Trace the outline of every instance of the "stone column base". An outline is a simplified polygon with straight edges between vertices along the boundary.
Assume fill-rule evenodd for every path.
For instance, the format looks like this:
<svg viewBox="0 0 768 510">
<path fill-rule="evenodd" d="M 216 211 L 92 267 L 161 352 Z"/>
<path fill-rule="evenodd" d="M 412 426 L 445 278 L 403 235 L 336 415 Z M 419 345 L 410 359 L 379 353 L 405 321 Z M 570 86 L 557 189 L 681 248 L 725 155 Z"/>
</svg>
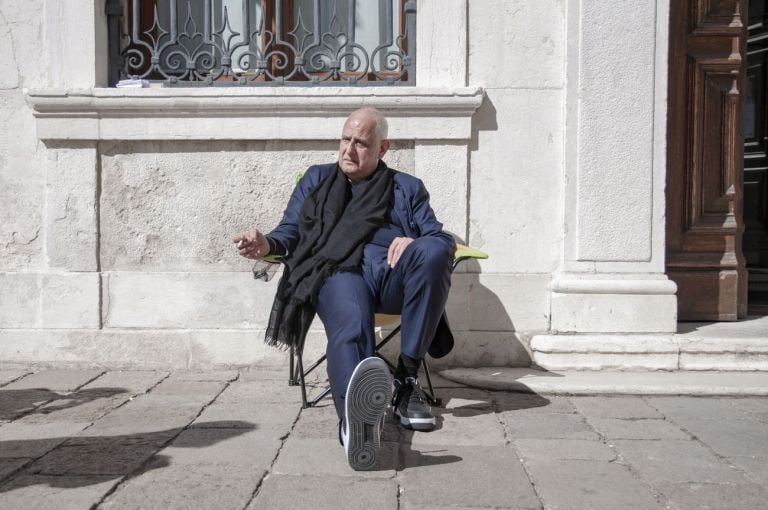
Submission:
<svg viewBox="0 0 768 510">
<path fill-rule="evenodd" d="M 677 316 L 676 285 L 664 275 L 649 275 L 641 278 L 636 275 L 608 274 L 564 274 L 555 279 L 552 285 L 552 318 L 551 329 L 558 332 L 621 333 L 654 333 L 675 332 L 677 327 Z"/>
</svg>

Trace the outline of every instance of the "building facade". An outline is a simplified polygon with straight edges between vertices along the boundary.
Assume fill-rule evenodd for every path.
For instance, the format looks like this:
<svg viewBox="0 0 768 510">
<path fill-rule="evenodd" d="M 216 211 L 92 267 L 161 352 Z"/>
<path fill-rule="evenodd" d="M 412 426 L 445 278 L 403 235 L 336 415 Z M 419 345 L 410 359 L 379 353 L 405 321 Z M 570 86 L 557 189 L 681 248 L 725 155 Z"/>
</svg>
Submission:
<svg viewBox="0 0 768 510">
<path fill-rule="evenodd" d="M 404 3 L 400 13 L 415 7 L 414 66 L 407 85 L 355 86 L 241 86 L 116 88 L 107 4 L 124 14 L 120 27 L 130 26 L 138 3 L 84 0 L 3 0 L 0 4 L 0 288 L 0 364 L 196 367 L 238 366 L 285 355 L 263 345 L 262 336 L 276 284 L 252 280 L 251 263 L 237 256 L 230 236 L 253 226 L 268 230 L 277 223 L 297 174 L 313 163 L 334 161 L 342 120 L 355 108 L 374 105 L 388 115 L 393 146 L 385 161 L 424 180 L 439 218 L 459 240 L 490 254 L 490 259 L 464 265 L 454 274 L 448 313 L 458 346 L 443 363 L 453 365 L 541 366 L 556 368 L 677 368 L 670 364 L 678 318 L 678 287 L 667 266 L 668 95 L 670 76 L 670 0 L 536 0 L 421 0 Z M 692 2 L 704 23 L 745 19 L 745 2 Z M 323 350 L 323 334 L 318 322 L 307 348 Z M 178 2 L 180 21 L 186 5 L 220 5 L 212 2 Z M 744 42 L 744 26 L 723 36 Z M 320 2 L 321 9 L 338 2 Z"/>
</svg>

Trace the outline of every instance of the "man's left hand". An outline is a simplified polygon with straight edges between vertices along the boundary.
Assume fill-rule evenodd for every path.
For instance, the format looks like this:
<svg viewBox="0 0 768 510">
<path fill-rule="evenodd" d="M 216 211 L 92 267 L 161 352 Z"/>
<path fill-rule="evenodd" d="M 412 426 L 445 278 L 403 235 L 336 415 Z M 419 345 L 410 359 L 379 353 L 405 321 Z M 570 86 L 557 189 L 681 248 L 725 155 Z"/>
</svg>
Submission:
<svg viewBox="0 0 768 510">
<path fill-rule="evenodd" d="M 388 265 L 392 268 L 394 268 L 407 246 L 415 240 L 413 238 L 405 237 L 396 237 L 392 242 L 388 248 L 387 261 Z"/>
</svg>

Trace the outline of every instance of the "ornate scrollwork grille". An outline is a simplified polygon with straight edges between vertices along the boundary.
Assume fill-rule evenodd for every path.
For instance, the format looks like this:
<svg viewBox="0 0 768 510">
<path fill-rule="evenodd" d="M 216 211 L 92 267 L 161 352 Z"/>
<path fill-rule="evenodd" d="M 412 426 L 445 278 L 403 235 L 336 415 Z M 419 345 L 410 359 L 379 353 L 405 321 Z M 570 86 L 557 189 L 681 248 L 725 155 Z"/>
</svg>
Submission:
<svg viewBox="0 0 768 510">
<path fill-rule="evenodd" d="M 120 79 L 129 78 L 163 82 L 167 86 L 232 86 L 411 85 L 415 84 L 415 0 L 252 0 L 107 0 L 110 49 L 110 83 L 113 87 Z"/>
</svg>

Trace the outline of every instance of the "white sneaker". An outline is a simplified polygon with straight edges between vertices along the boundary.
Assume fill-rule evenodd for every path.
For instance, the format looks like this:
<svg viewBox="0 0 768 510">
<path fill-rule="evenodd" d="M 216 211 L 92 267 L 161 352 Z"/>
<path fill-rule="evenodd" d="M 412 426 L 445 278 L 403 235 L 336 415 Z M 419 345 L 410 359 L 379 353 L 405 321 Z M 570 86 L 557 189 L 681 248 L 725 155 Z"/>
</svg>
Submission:
<svg viewBox="0 0 768 510">
<path fill-rule="evenodd" d="M 345 401 L 344 418 L 341 427 L 341 437 L 350 466 L 355 470 L 371 470 L 377 466 L 380 454 L 380 437 L 386 411 L 391 398 L 391 375 L 385 362 L 377 357 L 370 357 L 361 361 L 356 367 L 348 384 Z"/>
</svg>

